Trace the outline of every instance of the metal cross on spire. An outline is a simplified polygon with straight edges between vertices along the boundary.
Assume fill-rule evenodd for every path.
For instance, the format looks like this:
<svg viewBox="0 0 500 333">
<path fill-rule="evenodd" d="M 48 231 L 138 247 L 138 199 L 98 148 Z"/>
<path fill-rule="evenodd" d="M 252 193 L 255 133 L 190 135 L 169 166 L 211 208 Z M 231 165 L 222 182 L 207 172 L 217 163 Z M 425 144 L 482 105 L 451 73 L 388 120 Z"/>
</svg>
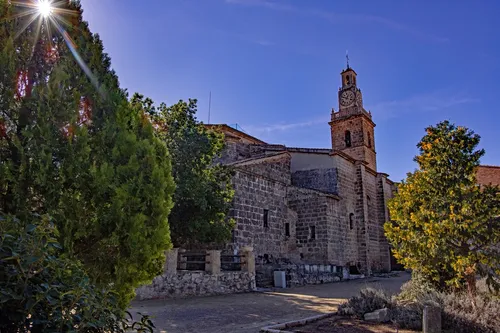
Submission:
<svg viewBox="0 0 500 333">
<path fill-rule="evenodd" d="M 347 65 L 347 69 L 351 68 L 349 66 L 349 59 L 348 50 L 346 50 L 346 55 Z"/>
</svg>

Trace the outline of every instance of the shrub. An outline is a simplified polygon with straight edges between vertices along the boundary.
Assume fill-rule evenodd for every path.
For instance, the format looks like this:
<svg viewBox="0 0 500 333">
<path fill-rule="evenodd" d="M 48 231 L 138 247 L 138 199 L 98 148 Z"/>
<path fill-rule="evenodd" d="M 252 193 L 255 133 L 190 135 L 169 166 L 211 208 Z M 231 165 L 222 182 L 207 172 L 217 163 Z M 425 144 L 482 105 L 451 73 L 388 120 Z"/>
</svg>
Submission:
<svg viewBox="0 0 500 333">
<path fill-rule="evenodd" d="M 146 316 L 138 323 L 130 323 L 125 317 L 125 312 L 119 308 L 116 295 L 110 291 L 94 286 L 78 261 L 62 256 L 61 247 L 56 240 L 57 230 L 48 217 L 35 218 L 29 223 L 24 223 L 12 217 L 8 217 L 0 215 L 0 332 L 45 332 L 49 331 L 60 332 L 124 332 L 128 329 L 135 329 L 135 332 L 152 332 L 153 324 Z"/>
<path fill-rule="evenodd" d="M 360 296 L 355 296 L 351 298 L 345 303 L 339 306 L 338 314 L 345 315 L 353 315 L 359 318 L 363 318 L 364 314 L 375 311 L 375 310 L 390 307 L 391 302 L 390 297 L 385 291 L 373 288 L 367 287 L 360 291 Z"/>
<path fill-rule="evenodd" d="M 449 329 L 455 333 L 467 333 L 471 332 L 478 333 L 491 333 L 500 332 L 500 300 L 491 294 L 485 293 L 478 293 L 474 300 L 475 306 L 473 304 L 469 295 L 461 293 L 444 294 L 442 298 L 443 318 L 443 329 Z"/>
<path fill-rule="evenodd" d="M 472 300 L 468 294 L 436 291 L 426 279 L 414 274 L 411 280 L 403 285 L 399 294 L 390 299 L 384 291 L 368 288 L 361 290 L 360 296 L 353 297 L 339 307 L 339 314 L 362 318 L 364 314 L 383 308 L 389 308 L 391 319 L 399 328 L 422 330 L 422 319 L 424 307 L 431 304 L 440 306 L 442 310 L 442 323 L 443 329 L 456 333 L 489 333 L 500 332 L 500 299 L 489 291 L 484 281 L 480 281 L 477 296 Z"/>
</svg>

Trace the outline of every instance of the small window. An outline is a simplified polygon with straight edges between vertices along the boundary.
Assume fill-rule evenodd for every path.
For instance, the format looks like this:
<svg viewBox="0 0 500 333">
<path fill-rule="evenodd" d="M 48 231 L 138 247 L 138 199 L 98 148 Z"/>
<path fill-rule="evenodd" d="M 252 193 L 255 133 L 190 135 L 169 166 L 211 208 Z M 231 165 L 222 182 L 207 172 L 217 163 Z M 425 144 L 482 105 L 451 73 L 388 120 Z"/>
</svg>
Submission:
<svg viewBox="0 0 500 333">
<path fill-rule="evenodd" d="M 346 147 L 351 147 L 351 132 L 349 131 L 345 131 L 345 143 Z"/>
<path fill-rule="evenodd" d="M 350 213 L 349 218 L 349 226 L 350 230 L 352 230 L 354 226 L 354 214 L 352 213 Z"/>
<path fill-rule="evenodd" d="M 350 76 L 347 75 L 346 78 L 346 84 L 349 85 L 350 83 Z"/>
<path fill-rule="evenodd" d="M 265 209 L 264 208 L 263 221 L 263 225 L 266 229 L 267 228 L 269 227 L 268 220 L 269 210 Z"/>
<path fill-rule="evenodd" d="M 370 133 L 367 133 L 368 143 L 368 147 L 371 148 L 372 146 L 372 142 Z"/>
<path fill-rule="evenodd" d="M 309 229 L 309 239 L 314 240 L 316 238 L 315 227 L 316 226 L 310 226 Z"/>
<path fill-rule="evenodd" d="M 290 236 L 290 225 L 289 223 L 285 223 L 285 236 L 288 237 Z"/>
</svg>

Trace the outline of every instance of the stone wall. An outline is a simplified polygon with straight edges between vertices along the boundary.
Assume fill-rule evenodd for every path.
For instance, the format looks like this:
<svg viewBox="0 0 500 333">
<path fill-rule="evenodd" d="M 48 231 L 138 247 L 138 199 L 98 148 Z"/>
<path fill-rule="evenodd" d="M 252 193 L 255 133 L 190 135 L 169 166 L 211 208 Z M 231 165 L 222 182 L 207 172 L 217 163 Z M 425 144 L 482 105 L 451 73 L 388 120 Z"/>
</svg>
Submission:
<svg viewBox="0 0 500 333">
<path fill-rule="evenodd" d="M 344 236 L 343 241 L 344 258 L 345 262 L 343 264 L 347 266 L 356 265 L 361 261 L 358 252 L 358 233 L 360 233 L 363 221 L 363 217 L 359 210 L 356 210 L 357 199 L 356 184 L 356 167 L 353 162 L 339 156 L 335 156 L 334 159 L 338 174 L 337 179 L 339 195 L 342 199 L 338 207 L 338 214 L 340 222 L 340 226 L 339 233 Z"/>
<path fill-rule="evenodd" d="M 327 193 L 334 194 L 338 194 L 337 183 L 337 168 L 328 168 L 326 169 L 316 169 L 295 171 L 292 175 L 292 184 L 298 187 L 317 190 Z"/>
<path fill-rule="evenodd" d="M 226 141 L 226 145 L 224 149 L 220 158 L 215 161 L 220 163 L 225 164 L 252 157 L 251 156 L 250 147 L 252 145 L 236 142 Z"/>
<path fill-rule="evenodd" d="M 328 243 L 327 202 L 326 195 L 315 191 L 290 187 L 288 195 L 288 207 L 297 213 L 296 232 L 296 241 L 300 249 L 302 260 L 315 264 L 328 263 Z"/>
<path fill-rule="evenodd" d="M 258 155 L 247 161 L 244 160 L 239 163 L 235 164 L 235 166 L 253 174 L 261 176 L 269 180 L 272 180 L 283 183 L 287 185 L 291 184 L 291 177 L 290 166 L 291 158 L 289 154 L 285 152 L 278 152 L 271 155 Z"/>
<path fill-rule="evenodd" d="M 235 194 L 230 214 L 236 220 L 236 226 L 233 235 L 233 251 L 242 246 L 252 246 L 257 257 L 278 258 L 285 254 L 289 245 L 292 246 L 296 240 L 286 235 L 286 222 L 290 231 L 295 230 L 294 220 L 288 221 L 288 208 L 286 204 L 286 197 L 287 187 L 290 182 L 289 162 L 290 157 L 285 154 L 279 159 L 261 163 L 237 166 L 235 174 L 232 180 Z"/>
<path fill-rule="evenodd" d="M 331 125 L 331 134 L 333 151 L 341 151 L 347 154 L 357 160 L 366 161 L 371 169 L 376 170 L 376 154 L 374 149 L 375 145 L 374 138 L 374 125 L 369 118 L 363 115 L 357 115 L 348 118 L 336 119 L 330 123 Z M 348 129 L 351 134 L 351 147 L 347 147 L 345 141 L 345 133 Z M 368 140 L 368 133 L 370 136 L 370 146 Z"/>
<path fill-rule="evenodd" d="M 204 296 L 235 293 L 248 292 L 255 290 L 255 274 L 247 272 L 222 272 L 218 274 L 213 274 L 203 271 L 180 271 L 175 274 L 166 274 L 156 277 L 151 285 L 139 287 L 136 291 L 137 299 L 141 300 L 152 299 L 160 299 L 195 296 Z"/>
<path fill-rule="evenodd" d="M 348 268 L 334 265 L 304 264 L 280 263 L 274 263 L 276 264 L 260 265 L 257 266 L 257 285 L 263 287 L 273 287 L 273 275 L 275 271 L 284 271 L 286 277 L 287 287 L 301 286 L 305 285 L 314 284 L 332 283 L 344 280 L 358 279 L 364 277 L 361 275 L 350 274 Z"/>
<path fill-rule="evenodd" d="M 166 258 L 163 274 L 154 278 L 153 282 L 149 285 L 142 286 L 136 289 L 136 298 L 140 300 L 155 299 L 176 298 L 194 296 L 203 296 L 247 292 L 254 291 L 256 287 L 255 272 L 255 258 L 252 249 L 248 247 L 244 247 L 240 253 L 242 262 L 240 271 L 221 271 L 221 253 L 217 250 L 210 250 L 206 252 L 205 271 L 196 271 L 186 270 L 187 264 L 182 260 L 178 262 L 179 258 L 184 258 L 178 254 L 187 253 L 183 250 L 175 249 L 166 252 Z"/>
<path fill-rule="evenodd" d="M 500 166 L 492 166 L 482 165 L 477 168 L 476 174 L 477 182 L 477 183 L 484 186 L 485 185 L 499 185 L 500 187 Z"/>
</svg>

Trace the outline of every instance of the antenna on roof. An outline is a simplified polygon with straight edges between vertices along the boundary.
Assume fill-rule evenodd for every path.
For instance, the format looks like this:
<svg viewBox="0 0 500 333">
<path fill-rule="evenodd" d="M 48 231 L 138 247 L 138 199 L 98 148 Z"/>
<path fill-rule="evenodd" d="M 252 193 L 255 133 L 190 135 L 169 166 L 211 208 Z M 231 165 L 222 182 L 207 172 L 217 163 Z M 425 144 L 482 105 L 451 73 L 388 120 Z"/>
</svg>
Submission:
<svg viewBox="0 0 500 333">
<path fill-rule="evenodd" d="M 349 69 L 350 68 L 349 63 L 349 59 L 348 50 L 346 50 L 346 55 L 347 65 L 347 69 Z"/>
</svg>

